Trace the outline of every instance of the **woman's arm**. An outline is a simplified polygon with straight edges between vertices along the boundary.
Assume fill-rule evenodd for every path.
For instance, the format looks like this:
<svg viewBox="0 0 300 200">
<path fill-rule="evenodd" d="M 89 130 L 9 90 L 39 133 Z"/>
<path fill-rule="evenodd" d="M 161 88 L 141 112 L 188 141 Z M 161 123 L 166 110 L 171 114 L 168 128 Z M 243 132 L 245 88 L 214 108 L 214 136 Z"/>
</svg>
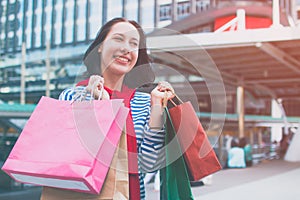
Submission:
<svg viewBox="0 0 300 200">
<path fill-rule="evenodd" d="M 59 96 L 59 100 L 65 100 L 69 101 L 78 100 L 91 100 L 91 96 L 90 94 L 86 92 L 86 87 L 84 86 L 75 86 L 77 87 L 68 88 L 62 91 L 60 95 Z"/>
<path fill-rule="evenodd" d="M 165 133 L 163 127 L 159 129 L 157 128 L 153 129 L 149 126 L 149 122 L 151 113 L 151 99 L 150 94 L 140 92 L 136 92 L 133 99 L 131 101 L 131 109 L 137 141 L 138 157 L 142 172 L 147 172 L 154 171 L 160 168 L 161 164 L 163 161 L 163 152 Z"/>
</svg>

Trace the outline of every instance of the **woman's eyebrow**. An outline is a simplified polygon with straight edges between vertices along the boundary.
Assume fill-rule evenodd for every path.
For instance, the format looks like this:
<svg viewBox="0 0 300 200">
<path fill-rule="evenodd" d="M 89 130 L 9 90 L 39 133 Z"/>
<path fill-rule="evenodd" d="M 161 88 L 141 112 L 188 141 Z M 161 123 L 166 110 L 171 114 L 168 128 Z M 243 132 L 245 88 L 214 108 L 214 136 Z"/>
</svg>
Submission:
<svg viewBox="0 0 300 200">
<path fill-rule="evenodd" d="M 115 33 L 112 35 L 116 35 L 124 37 L 124 34 L 119 33 Z"/>
</svg>

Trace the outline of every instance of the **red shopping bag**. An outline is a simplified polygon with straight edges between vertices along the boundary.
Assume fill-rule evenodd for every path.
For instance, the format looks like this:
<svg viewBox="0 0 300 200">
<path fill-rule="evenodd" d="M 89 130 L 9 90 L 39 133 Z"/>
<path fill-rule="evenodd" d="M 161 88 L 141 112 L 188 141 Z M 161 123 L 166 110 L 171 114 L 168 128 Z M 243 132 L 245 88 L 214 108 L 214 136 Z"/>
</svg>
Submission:
<svg viewBox="0 0 300 200">
<path fill-rule="evenodd" d="M 177 134 L 178 139 L 182 150 L 189 174 L 190 180 L 194 181 L 199 180 L 204 177 L 218 171 L 222 168 L 214 151 L 200 122 L 190 102 L 186 102 L 169 109 L 170 116 Z"/>
<path fill-rule="evenodd" d="M 101 189 L 122 132 L 123 126 L 125 125 L 128 109 L 123 106 L 123 100 L 119 99 L 110 100 L 73 102 L 67 101 L 61 101 L 46 97 L 42 97 L 28 121 L 18 139 L 8 158 L 1 169 L 17 181 L 39 185 L 66 189 L 83 192 L 97 194 Z"/>
</svg>

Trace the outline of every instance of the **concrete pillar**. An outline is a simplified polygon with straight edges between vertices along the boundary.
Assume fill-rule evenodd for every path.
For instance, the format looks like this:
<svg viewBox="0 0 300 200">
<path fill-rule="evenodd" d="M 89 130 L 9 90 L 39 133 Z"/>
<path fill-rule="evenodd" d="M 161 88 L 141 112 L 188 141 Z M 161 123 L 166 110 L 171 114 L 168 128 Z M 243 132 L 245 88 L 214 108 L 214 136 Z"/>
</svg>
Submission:
<svg viewBox="0 0 300 200">
<path fill-rule="evenodd" d="M 238 122 L 239 132 L 239 136 L 240 138 L 245 136 L 244 129 L 244 114 L 245 116 L 244 111 L 244 88 L 242 86 L 238 86 L 237 89 L 237 108 Z"/>
<path fill-rule="evenodd" d="M 258 133 L 258 143 L 260 147 L 263 143 L 263 139 L 262 134 L 263 136 L 262 129 L 263 128 L 259 128 L 257 135 Z"/>
<path fill-rule="evenodd" d="M 25 81 L 26 77 L 26 46 L 24 42 L 22 44 L 22 48 L 21 52 L 22 56 L 21 67 L 21 73 L 20 90 L 20 102 L 21 104 L 25 104 L 25 93 L 26 79 Z"/>
<path fill-rule="evenodd" d="M 46 45 L 46 56 L 47 54 L 45 63 L 46 65 L 46 94 L 44 94 L 48 97 L 50 97 L 50 77 L 51 79 L 50 75 L 51 71 L 50 54 L 50 41 L 48 41 Z"/>
<path fill-rule="evenodd" d="M 159 23 L 159 14 L 160 12 L 159 7 L 158 0 L 156 0 L 154 1 L 155 11 L 155 16 L 154 23 L 154 27 L 157 27 Z"/>
<path fill-rule="evenodd" d="M 190 1 L 191 7 L 191 11 L 190 9 L 191 14 L 195 14 L 196 12 L 196 0 L 192 0 Z"/>
<path fill-rule="evenodd" d="M 177 0 L 172 0 L 172 22 L 177 21 L 178 17 L 177 10 Z"/>
<path fill-rule="evenodd" d="M 271 127 L 271 141 L 269 142 L 273 142 L 275 141 L 280 142 L 280 141 L 282 138 L 282 125 L 278 124 L 273 124 Z M 281 110 L 276 100 L 274 98 L 271 103 L 271 116 L 274 118 L 281 118 L 282 116 Z"/>
</svg>

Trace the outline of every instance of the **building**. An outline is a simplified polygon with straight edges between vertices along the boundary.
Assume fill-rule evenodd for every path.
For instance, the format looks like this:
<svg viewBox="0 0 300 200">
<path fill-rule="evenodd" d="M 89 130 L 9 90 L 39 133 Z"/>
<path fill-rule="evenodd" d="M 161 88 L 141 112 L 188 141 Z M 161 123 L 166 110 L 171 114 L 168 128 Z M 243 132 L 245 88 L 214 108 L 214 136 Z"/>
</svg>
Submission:
<svg viewBox="0 0 300 200">
<path fill-rule="evenodd" d="M 266 57 L 285 57 L 281 60 L 265 60 L 264 64 L 258 62 L 250 65 L 245 64 L 260 57 L 260 52 L 250 49 L 240 43 L 226 44 L 217 41 L 214 46 L 209 39 L 221 32 L 229 32 L 236 37 L 241 37 L 246 44 L 251 38 L 235 30 L 252 30 L 256 33 L 263 33 L 273 26 L 293 28 L 299 27 L 300 11 L 300 0 L 294 0 L 159 0 L 148 1 L 136 0 L 15 0 L 0 0 L 0 99 L 5 102 L 9 102 L 33 104 L 37 103 L 41 96 L 46 95 L 56 98 L 63 89 L 74 85 L 85 70 L 82 64 L 82 57 L 88 45 L 96 35 L 100 26 L 111 18 L 121 16 L 138 21 L 145 30 L 149 37 L 150 54 L 158 65 L 159 78 L 169 80 L 186 97 L 186 89 L 181 89 L 181 79 L 189 80 L 190 89 L 195 91 L 195 102 L 199 107 L 202 114 L 208 114 L 214 112 L 211 105 L 216 102 L 223 108 L 222 112 L 232 114 L 232 120 L 227 116 L 224 131 L 237 132 L 237 121 L 250 114 L 255 115 L 272 116 L 274 100 L 269 92 L 285 98 L 282 104 L 287 116 L 300 116 L 299 90 L 299 54 L 296 48 L 300 38 L 295 36 L 289 43 L 272 44 L 272 39 L 265 48 Z M 218 95 L 212 100 L 203 76 L 190 69 L 194 63 L 204 62 L 202 56 L 195 59 L 190 63 L 184 58 L 196 58 L 194 50 L 196 46 L 190 45 L 190 51 L 180 51 L 185 41 L 171 41 L 176 45 L 172 47 L 177 56 L 173 57 L 167 51 L 157 52 L 155 48 L 167 49 L 167 43 L 159 41 L 156 46 L 154 36 L 165 36 L 170 40 L 177 35 L 190 36 L 194 39 L 205 38 L 204 48 L 202 52 L 208 55 L 205 59 L 214 58 L 218 68 L 216 68 L 225 81 L 220 83 L 222 99 Z M 243 116 L 237 112 L 238 97 L 237 82 L 229 79 L 235 79 L 239 76 L 243 77 L 246 85 L 245 90 L 241 88 L 245 96 Z M 277 79 L 286 73 L 290 75 L 278 82 L 274 79 L 262 80 L 274 74 L 264 66 L 271 63 L 278 67 Z M 240 57 L 245 56 L 245 61 L 225 62 L 228 55 L 223 50 L 240 52 Z M 181 75 L 163 70 L 160 66 L 169 66 Z M 256 120 L 249 120 L 247 130 L 251 132 L 251 128 L 260 118 Z M 241 64 L 250 70 L 237 73 Z M 234 21 L 238 15 L 244 20 Z M 255 81 L 259 81 L 261 89 L 257 87 Z M 236 54 L 229 59 L 233 60 L 237 58 Z M 255 41 L 256 48 L 261 44 Z M 230 48 L 237 45 L 240 49 Z M 225 38 L 231 41 L 237 38 Z M 261 39 L 267 39 L 263 34 Z M 247 56 L 253 52 L 253 57 Z M 271 92 L 265 89 L 271 87 Z M 219 49 L 215 46 L 224 47 Z M 180 53 L 185 56 L 180 57 Z"/>
</svg>

